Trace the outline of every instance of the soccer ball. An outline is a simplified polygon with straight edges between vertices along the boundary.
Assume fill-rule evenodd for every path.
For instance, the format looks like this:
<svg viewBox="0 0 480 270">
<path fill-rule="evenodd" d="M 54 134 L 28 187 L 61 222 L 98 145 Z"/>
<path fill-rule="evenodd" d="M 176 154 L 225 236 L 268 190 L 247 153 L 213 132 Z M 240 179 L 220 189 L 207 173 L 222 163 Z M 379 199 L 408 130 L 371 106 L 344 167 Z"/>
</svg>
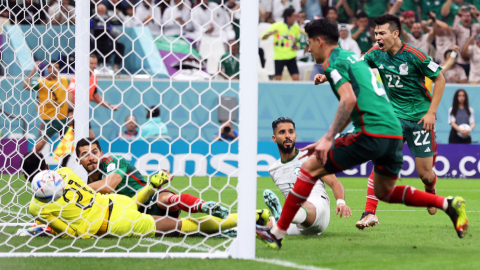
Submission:
<svg viewBox="0 0 480 270">
<path fill-rule="evenodd" d="M 50 202 L 58 200 L 63 194 L 65 189 L 65 184 L 62 177 L 56 172 L 51 170 L 44 170 L 37 174 L 32 181 L 31 186 L 34 196 L 38 200 L 42 202 Z"/>
<path fill-rule="evenodd" d="M 466 124 L 462 124 L 458 126 L 460 127 L 459 128 L 462 130 L 472 131 L 471 130 L 471 129 L 470 125 Z M 462 133 L 458 132 L 457 131 L 457 135 L 460 137 L 466 139 L 464 138 L 468 138 L 469 137 L 465 137 Z"/>
</svg>

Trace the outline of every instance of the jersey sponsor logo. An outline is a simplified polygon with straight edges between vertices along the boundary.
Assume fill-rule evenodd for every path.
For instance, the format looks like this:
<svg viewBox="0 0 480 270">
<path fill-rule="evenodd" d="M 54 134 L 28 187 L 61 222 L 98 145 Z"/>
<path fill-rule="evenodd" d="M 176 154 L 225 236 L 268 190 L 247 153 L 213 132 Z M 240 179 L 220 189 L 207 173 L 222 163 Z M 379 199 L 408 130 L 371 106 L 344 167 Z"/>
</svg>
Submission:
<svg viewBox="0 0 480 270">
<path fill-rule="evenodd" d="M 438 64 L 432 61 L 430 61 L 429 65 L 428 63 L 428 68 L 434 72 L 436 72 L 439 66 L 438 65 Z"/>
<path fill-rule="evenodd" d="M 395 69 L 395 66 L 391 65 L 392 66 L 388 66 L 389 69 Z"/>
<path fill-rule="evenodd" d="M 430 152 L 431 152 L 431 150 L 428 146 L 427 149 L 423 152 L 427 152 L 425 153 Z"/>
<path fill-rule="evenodd" d="M 408 75 L 408 64 L 406 63 L 402 64 L 399 67 L 400 75 Z"/>
<path fill-rule="evenodd" d="M 337 84 L 339 80 L 340 81 L 342 78 L 342 77 L 339 72 L 335 69 L 333 70 L 332 70 L 331 74 L 331 78 L 332 78 L 335 84 Z"/>
<path fill-rule="evenodd" d="M 379 69 L 384 69 L 384 67 L 382 63 L 379 67 Z"/>
<path fill-rule="evenodd" d="M 107 173 L 112 171 L 116 169 L 116 167 L 115 163 L 112 163 L 108 165 L 107 168 Z"/>
</svg>

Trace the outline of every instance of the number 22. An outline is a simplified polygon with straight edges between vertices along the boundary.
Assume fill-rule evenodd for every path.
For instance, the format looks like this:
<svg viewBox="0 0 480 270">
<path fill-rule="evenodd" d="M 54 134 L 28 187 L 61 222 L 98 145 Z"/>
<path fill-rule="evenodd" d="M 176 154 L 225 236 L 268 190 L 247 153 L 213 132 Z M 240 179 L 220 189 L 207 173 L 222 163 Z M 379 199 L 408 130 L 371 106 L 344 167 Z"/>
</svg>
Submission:
<svg viewBox="0 0 480 270">
<path fill-rule="evenodd" d="M 420 131 L 416 131 L 412 134 L 416 136 L 414 143 L 417 146 L 425 145 L 430 144 L 430 141 L 427 141 L 428 137 L 429 137 L 430 133 L 428 133 L 424 130 Z M 419 142 L 419 140 L 422 134 L 425 134 L 423 141 L 424 142 Z"/>
</svg>

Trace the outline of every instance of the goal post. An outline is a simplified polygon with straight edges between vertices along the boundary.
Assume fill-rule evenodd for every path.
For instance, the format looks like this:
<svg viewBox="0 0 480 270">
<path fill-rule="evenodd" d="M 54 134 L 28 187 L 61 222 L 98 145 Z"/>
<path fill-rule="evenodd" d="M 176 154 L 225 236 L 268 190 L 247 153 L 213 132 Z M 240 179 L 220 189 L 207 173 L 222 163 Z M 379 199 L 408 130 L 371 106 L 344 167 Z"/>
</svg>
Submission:
<svg viewBox="0 0 480 270">
<path fill-rule="evenodd" d="M 242 0 L 241 8 L 228 6 L 226 0 L 222 0 L 220 5 L 206 8 L 212 12 L 223 12 L 226 16 L 222 25 L 221 19 L 201 25 L 194 13 L 194 0 L 170 0 L 171 6 L 162 6 L 167 2 L 152 0 L 151 15 L 142 19 L 137 12 L 150 12 L 143 2 L 122 6 L 127 12 L 119 19 L 123 25 L 111 27 L 112 31 L 101 33 L 91 27 L 95 15 L 106 20 L 111 13 L 104 13 L 98 0 L 92 15 L 90 1 L 75 1 L 75 7 L 61 6 L 63 2 L 59 0 L 57 4 L 43 6 L 43 1 L 31 1 L 44 9 L 55 9 L 54 14 L 33 14 L 29 25 L 26 18 L 15 15 L 8 20 L 0 20 L 2 31 L 0 40 L 1 64 L 5 76 L 1 79 L 0 99 L 4 100 L 0 108 L 0 150 L 7 149 L 0 157 L 0 257 L 58 257 L 141 258 L 222 258 L 255 259 L 255 233 L 257 181 L 258 103 L 258 33 L 259 3 L 255 0 Z M 61 112 L 64 133 L 52 135 L 41 152 L 51 169 L 59 169 L 66 155 L 72 156 L 66 164 L 87 182 L 88 174 L 77 161 L 74 151 L 60 156 L 56 153 L 68 131 L 72 130 L 75 143 L 93 132 L 100 141 L 104 154 L 110 156 L 119 155 L 133 165 L 146 179 L 161 169 L 171 170 L 177 180 L 170 183 L 169 189 L 178 194 L 189 192 L 205 201 L 214 200 L 234 213 L 238 213 L 236 236 L 230 236 L 222 231 L 210 234 L 184 234 L 177 238 L 166 237 L 138 238 L 118 237 L 117 241 L 96 236 L 87 240 L 78 238 L 60 240 L 55 237 L 20 236 L 21 232 L 34 224 L 35 218 L 28 209 L 32 194 L 30 184 L 23 178 L 21 168 L 24 155 L 35 152 L 50 120 L 43 119 L 39 107 L 55 102 L 57 116 L 63 103 L 72 107 L 75 126 L 70 129 L 68 114 Z M 45 79 L 53 68 L 52 62 L 62 62 L 60 78 L 75 79 L 74 102 L 69 102 L 65 86 L 46 86 L 36 82 Z M 161 132 L 168 129 L 168 133 L 147 137 L 144 130 L 157 107 L 161 113 Z M 98 53 L 97 92 L 100 98 L 91 95 L 90 54 Z M 213 135 L 222 137 L 224 123 L 232 123 L 232 129 L 238 130 L 239 137 L 231 141 L 221 139 L 217 142 Z M 189 10 L 191 17 L 168 18 L 164 11 L 180 5 Z M 112 52 L 101 51 L 99 40 L 104 33 L 115 44 Z M 222 63 L 228 60 L 232 68 L 238 61 L 239 73 L 223 77 Z M 137 125 L 138 134 L 135 140 L 125 139 L 121 136 L 132 122 Z M 180 27 L 181 36 L 167 37 L 167 27 Z M 222 97 L 231 97 L 239 103 L 227 107 L 221 101 Z M 232 36 L 234 24 L 240 27 L 238 40 Z M 181 218 L 198 218 L 200 214 L 182 213 Z M 56 96 L 54 87 L 62 88 L 66 96 Z M 240 44 L 238 54 L 232 55 L 234 43 Z M 229 118 L 221 119 L 219 109 L 227 112 Z M 30 7 L 23 6 L 20 10 L 27 11 Z M 13 12 L 12 7 L 5 7 L 9 12 Z M 127 15 L 130 8 L 134 16 Z M 206 28 L 214 29 L 212 34 Z M 42 93 L 47 96 L 40 100 Z"/>
</svg>

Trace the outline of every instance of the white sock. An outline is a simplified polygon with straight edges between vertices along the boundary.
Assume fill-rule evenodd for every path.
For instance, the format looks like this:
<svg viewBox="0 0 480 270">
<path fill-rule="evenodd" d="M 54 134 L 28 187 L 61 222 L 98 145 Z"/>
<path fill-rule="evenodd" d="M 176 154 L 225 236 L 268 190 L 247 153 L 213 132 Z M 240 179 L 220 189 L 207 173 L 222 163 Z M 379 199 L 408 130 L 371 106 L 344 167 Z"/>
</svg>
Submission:
<svg viewBox="0 0 480 270">
<path fill-rule="evenodd" d="M 272 216 L 270 216 L 269 219 L 270 222 L 272 222 L 272 227 L 275 226 L 276 226 L 276 221 L 274 217 Z"/>
<path fill-rule="evenodd" d="M 443 204 L 443 210 L 446 211 L 448 207 L 448 203 L 447 198 L 445 198 Z"/>
<path fill-rule="evenodd" d="M 272 227 L 270 231 L 273 235 L 275 235 L 278 240 L 279 238 L 279 240 L 284 238 L 287 232 L 279 229 L 276 225 Z"/>
<path fill-rule="evenodd" d="M 305 222 L 306 218 L 307 218 L 308 214 L 305 208 L 301 207 L 296 214 L 292 222 L 292 223 L 296 224 L 300 224 L 304 222 Z"/>
</svg>

